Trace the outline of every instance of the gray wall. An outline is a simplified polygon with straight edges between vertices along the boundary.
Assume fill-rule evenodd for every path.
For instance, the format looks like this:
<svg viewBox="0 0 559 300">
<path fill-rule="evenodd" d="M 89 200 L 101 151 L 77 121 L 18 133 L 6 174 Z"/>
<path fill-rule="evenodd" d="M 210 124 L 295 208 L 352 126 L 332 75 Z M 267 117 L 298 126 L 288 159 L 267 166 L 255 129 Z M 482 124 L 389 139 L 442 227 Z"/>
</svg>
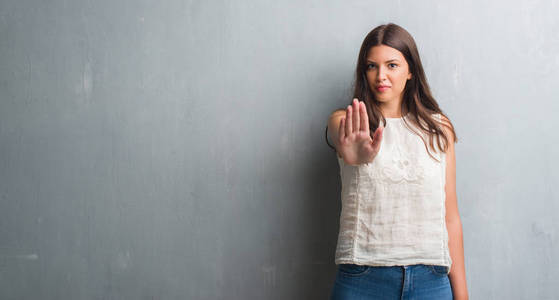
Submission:
<svg viewBox="0 0 559 300">
<path fill-rule="evenodd" d="M 392 21 L 406 28 L 415 38 L 435 96 L 457 129 L 457 191 L 464 232 L 467 277 L 471 299 L 554 299 L 559 291 L 558 194 L 559 135 L 557 131 L 559 60 L 559 4 L 555 1 L 521 1 L 513 5 L 506 1 L 444 1 L 244 1 L 0 1 L 0 299 L 326 299 L 335 276 L 334 256 L 340 209 L 339 171 L 335 155 L 324 143 L 324 130 L 329 112 L 350 102 L 350 87 L 357 54 L 364 36 L 375 26 Z"/>
</svg>

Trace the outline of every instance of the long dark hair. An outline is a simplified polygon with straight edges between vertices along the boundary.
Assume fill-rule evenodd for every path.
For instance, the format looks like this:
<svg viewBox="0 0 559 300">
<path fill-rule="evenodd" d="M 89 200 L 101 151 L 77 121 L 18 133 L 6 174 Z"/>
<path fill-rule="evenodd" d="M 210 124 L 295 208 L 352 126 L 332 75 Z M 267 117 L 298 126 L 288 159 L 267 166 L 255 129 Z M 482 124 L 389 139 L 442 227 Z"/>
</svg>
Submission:
<svg viewBox="0 0 559 300">
<path fill-rule="evenodd" d="M 349 102 L 356 98 L 364 102 L 367 110 L 371 137 L 382 121 L 386 125 L 386 120 L 381 112 L 379 102 L 375 97 L 369 86 L 366 75 L 367 55 L 370 48 L 380 45 L 385 45 L 400 51 L 405 58 L 413 77 L 406 82 L 401 109 L 404 122 L 408 119 L 429 137 L 429 147 L 436 152 L 433 142 L 436 138 L 438 148 L 446 152 L 448 145 L 448 138 L 441 126 L 447 127 L 452 134 L 455 142 L 457 142 L 457 137 L 451 122 L 439 107 L 437 102 L 432 95 L 425 75 L 414 39 L 405 29 L 393 23 L 388 23 L 377 27 L 367 34 L 361 46 L 359 54 L 355 73 L 353 97 Z M 426 142 L 422 135 L 412 129 L 417 134 L 421 137 L 430 156 L 437 160 L 430 152 Z M 437 113 L 445 117 L 446 121 L 441 116 L 441 123 L 432 116 Z M 327 145 L 336 150 L 328 141 L 327 126 L 325 134 Z M 345 109 L 337 109 L 338 110 L 345 111 Z"/>
</svg>

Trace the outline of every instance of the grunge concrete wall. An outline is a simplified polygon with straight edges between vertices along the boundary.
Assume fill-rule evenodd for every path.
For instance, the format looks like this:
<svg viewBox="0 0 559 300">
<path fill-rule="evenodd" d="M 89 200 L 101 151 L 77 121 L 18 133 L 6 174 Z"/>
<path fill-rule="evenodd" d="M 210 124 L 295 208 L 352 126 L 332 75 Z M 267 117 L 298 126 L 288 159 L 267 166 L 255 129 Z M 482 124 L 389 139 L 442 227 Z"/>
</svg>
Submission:
<svg viewBox="0 0 559 300">
<path fill-rule="evenodd" d="M 340 182 L 336 158 L 323 139 L 329 112 L 350 102 L 351 81 L 359 48 L 364 36 L 377 25 L 395 21 L 415 37 L 434 96 L 454 123 L 460 141 L 456 144 L 458 201 L 463 223 L 467 276 L 471 299 L 554 299 L 559 292 L 558 225 L 559 107 L 559 30 L 557 1 L 469 1 L 177 1 L 1 0 L 0 13 L 0 299 L 327 299 L 335 276 L 334 256 L 340 209 Z"/>
</svg>

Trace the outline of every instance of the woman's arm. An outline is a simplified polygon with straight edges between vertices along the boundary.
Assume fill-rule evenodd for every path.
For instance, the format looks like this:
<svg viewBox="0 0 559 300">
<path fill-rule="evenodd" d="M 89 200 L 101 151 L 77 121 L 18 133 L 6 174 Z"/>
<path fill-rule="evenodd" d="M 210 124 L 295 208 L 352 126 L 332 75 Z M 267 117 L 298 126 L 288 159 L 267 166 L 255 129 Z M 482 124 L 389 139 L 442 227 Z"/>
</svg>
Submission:
<svg viewBox="0 0 559 300">
<path fill-rule="evenodd" d="M 452 264 L 449 276 L 453 293 L 453 298 L 463 300 L 469 298 L 467 288 L 465 272 L 463 241 L 462 226 L 458 209 L 456 190 L 456 163 L 454 147 L 454 139 L 451 131 L 443 126 L 447 134 L 449 147 L 446 152 L 446 181 L 445 188 L 446 198 L 445 202 L 446 212 L 446 222 L 449 238 L 449 250 L 452 261 Z M 443 117 L 446 124 L 450 124 L 447 119 Z"/>
</svg>

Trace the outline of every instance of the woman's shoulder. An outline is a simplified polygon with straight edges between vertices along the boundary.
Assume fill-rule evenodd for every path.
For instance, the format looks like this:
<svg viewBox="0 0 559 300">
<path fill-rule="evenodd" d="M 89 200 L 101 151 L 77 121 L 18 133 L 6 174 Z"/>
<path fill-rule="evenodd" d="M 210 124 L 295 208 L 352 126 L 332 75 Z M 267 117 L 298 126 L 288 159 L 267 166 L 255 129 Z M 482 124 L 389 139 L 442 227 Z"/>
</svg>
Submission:
<svg viewBox="0 0 559 300">
<path fill-rule="evenodd" d="M 434 112 L 430 114 L 430 115 L 433 119 L 444 125 L 445 125 L 449 126 L 451 123 L 449 119 L 443 113 L 435 112 Z"/>
<path fill-rule="evenodd" d="M 441 121 L 441 120 L 444 116 L 443 117 L 442 113 L 434 112 L 430 114 L 432 118 L 434 118 L 436 120 Z"/>
<path fill-rule="evenodd" d="M 346 109 L 342 108 L 340 108 L 335 110 L 330 114 L 329 119 L 330 119 L 343 116 L 346 114 Z"/>
<path fill-rule="evenodd" d="M 327 129 L 326 127 L 327 133 L 326 138 L 328 143 L 328 133 L 334 143 L 334 147 L 333 147 L 337 154 L 338 158 L 341 158 L 341 156 L 337 151 L 336 149 L 337 145 L 338 131 L 338 127 L 340 123 L 341 118 L 345 116 L 346 114 L 346 110 L 344 109 L 335 109 L 330 115 L 328 120 Z"/>
<path fill-rule="evenodd" d="M 330 115 L 328 121 L 328 129 L 331 130 L 335 129 L 339 125 L 340 119 L 346 115 L 346 110 L 344 109 L 335 109 Z"/>
</svg>

